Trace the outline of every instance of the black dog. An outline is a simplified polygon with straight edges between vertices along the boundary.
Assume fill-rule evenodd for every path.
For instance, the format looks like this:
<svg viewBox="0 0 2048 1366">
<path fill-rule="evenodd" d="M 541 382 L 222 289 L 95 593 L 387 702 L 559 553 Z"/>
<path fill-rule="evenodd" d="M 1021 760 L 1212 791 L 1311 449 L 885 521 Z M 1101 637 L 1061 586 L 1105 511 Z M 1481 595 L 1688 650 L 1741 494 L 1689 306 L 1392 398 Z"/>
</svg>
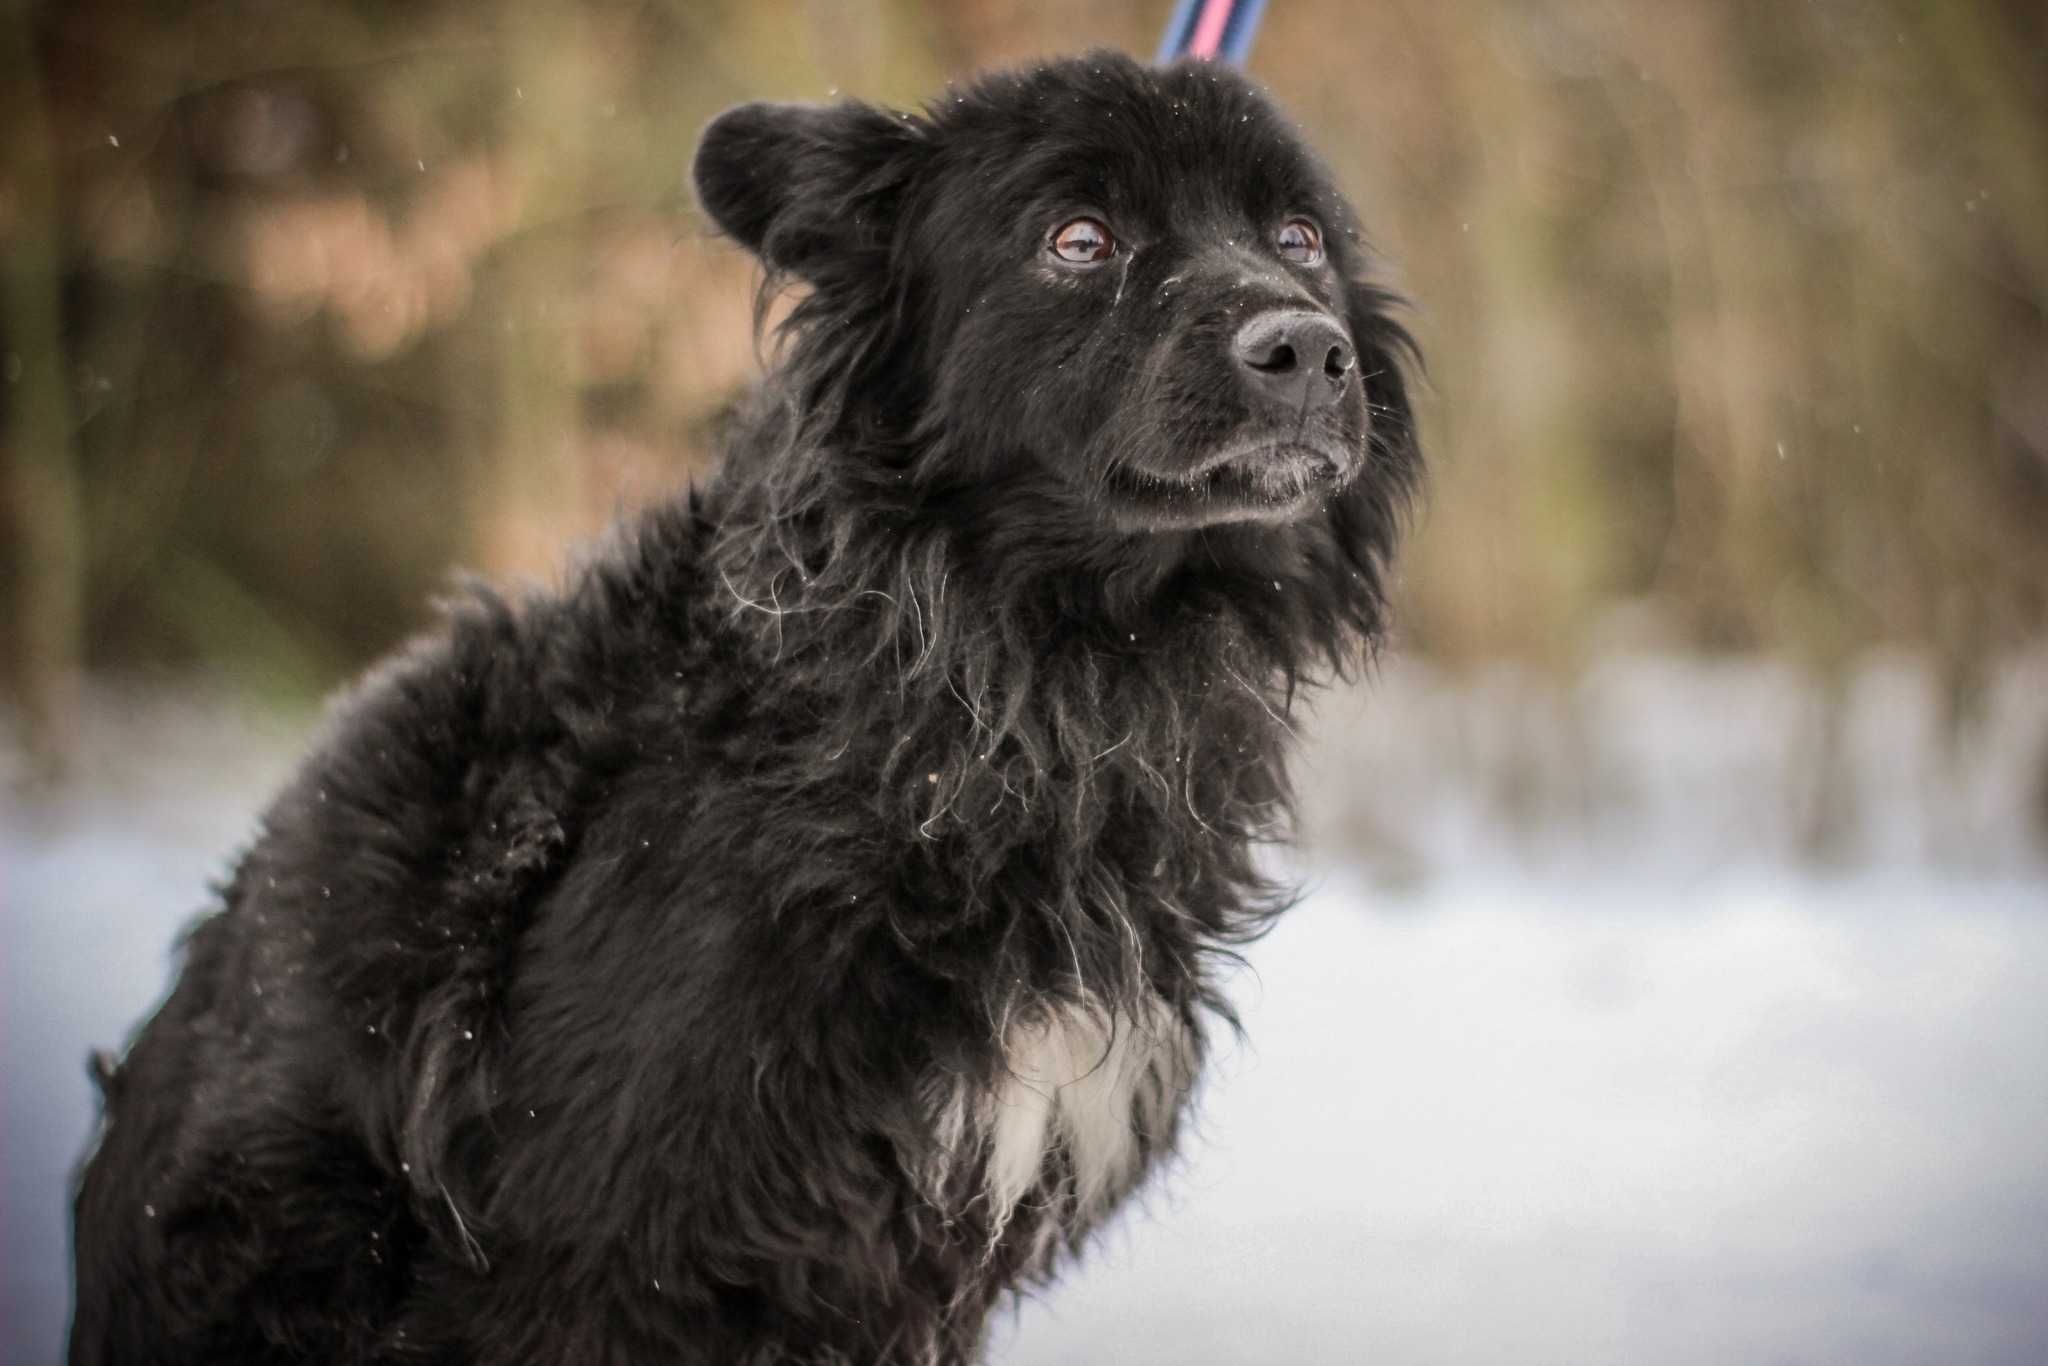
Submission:
<svg viewBox="0 0 2048 1366">
<path fill-rule="evenodd" d="M 1402 372 L 1411 348 L 1365 269 L 1352 215 L 1286 121 L 1241 77 L 1203 64 L 1155 71 L 1106 54 L 983 79 L 916 116 L 863 107 L 743 106 L 710 125 L 694 173 L 710 217 L 799 290 L 782 363 L 735 417 L 714 482 L 645 515 L 557 595 L 511 605 L 484 595 L 353 695 L 190 940 L 181 982 L 117 1069 L 102 1069 L 108 1122 L 78 1194 L 74 1362 L 921 1363 L 971 1361 L 1002 1292 L 1050 1272 L 1170 1148 L 1220 1000 L 1214 960 L 1263 928 L 1286 900 L 1255 855 L 1288 824 L 1282 757 L 1296 681 L 1355 665 L 1382 630 L 1384 570 L 1418 466 Z"/>
</svg>

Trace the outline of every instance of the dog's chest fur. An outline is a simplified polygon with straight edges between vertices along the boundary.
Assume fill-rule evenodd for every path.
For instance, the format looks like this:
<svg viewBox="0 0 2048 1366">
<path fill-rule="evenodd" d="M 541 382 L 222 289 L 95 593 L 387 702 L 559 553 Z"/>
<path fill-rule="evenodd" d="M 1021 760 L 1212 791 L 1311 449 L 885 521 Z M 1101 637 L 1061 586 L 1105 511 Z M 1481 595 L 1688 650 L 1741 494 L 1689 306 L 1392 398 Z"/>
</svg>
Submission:
<svg viewBox="0 0 2048 1366">
<path fill-rule="evenodd" d="M 1198 1042 L 1191 1028 L 1156 994 L 1147 993 L 1136 1002 L 1112 1008 L 1091 997 L 1020 1012 L 1003 1030 L 999 1068 L 991 1081 L 977 1085 L 950 1079 L 931 1088 L 938 1157 L 929 1176 L 935 1196 L 986 1203 L 991 1239 L 1001 1237 L 1019 1208 L 1028 1205 L 1047 1216 L 1037 1227 L 1040 1240 L 1093 1222 L 1133 1186 L 1149 1156 L 1167 1148 L 1197 1067 Z"/>
</svg>

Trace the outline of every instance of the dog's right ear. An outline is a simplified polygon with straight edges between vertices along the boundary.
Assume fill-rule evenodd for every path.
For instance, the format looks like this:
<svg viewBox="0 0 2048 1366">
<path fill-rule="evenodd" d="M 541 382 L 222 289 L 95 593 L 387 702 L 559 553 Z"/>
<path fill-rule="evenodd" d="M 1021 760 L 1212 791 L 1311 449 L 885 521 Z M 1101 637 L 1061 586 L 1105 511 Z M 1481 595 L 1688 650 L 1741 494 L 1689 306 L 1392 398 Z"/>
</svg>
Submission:
<svg viewBox="0 0 2048 1366">
<path fill-rule="evenodd" d="M 831 106 L 754 103 L 732 108 L 714 119 L 701 137 L 692 174 L 700 203 L 719 228 L 762 258 L 770 268 L 816 279 L 825 260 L 855 258 L 889 243 L 901 194 L 928 145 L 929 125 L 920 119 L 850 102 Z"/>
</svg>

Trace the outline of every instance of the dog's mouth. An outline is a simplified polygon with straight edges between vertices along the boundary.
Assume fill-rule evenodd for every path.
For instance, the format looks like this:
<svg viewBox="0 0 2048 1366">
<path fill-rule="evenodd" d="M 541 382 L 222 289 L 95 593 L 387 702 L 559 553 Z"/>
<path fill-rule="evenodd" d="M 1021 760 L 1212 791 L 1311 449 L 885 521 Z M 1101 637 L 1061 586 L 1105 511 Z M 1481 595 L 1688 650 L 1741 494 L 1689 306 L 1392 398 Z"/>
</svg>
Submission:
<svg viewBox="0 0 2048 1366">
<path fill-rule="evenodd" d="M 1234 521 L 1282 522 L 1295 519 L 1340 487 L 1350 472 L 1351 460 L 1340 449 L 1320 443 L 1266 440 L 1231 446 L 1186 471 L 1160 472 L 1126 461 L 1111 468 L 1104 485 L 1112 496 L 1112 509 L 1120 518 L 1151 529 L 1187 528 Z"/>
</svg>

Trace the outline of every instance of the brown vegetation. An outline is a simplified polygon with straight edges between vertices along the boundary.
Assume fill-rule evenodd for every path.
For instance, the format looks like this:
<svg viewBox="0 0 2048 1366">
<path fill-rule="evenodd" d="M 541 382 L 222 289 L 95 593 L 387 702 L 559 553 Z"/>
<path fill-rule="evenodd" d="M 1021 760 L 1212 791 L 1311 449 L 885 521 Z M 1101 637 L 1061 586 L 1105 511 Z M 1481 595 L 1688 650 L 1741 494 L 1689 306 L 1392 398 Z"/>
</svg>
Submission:
<svg viewBox="0 0 2048 1366">
<path fill-rule="evenodd" d="M 12 6 L 0 23 L 0 327 L 9 655 L 52 726 L 74 666 L 226 661 L 274 686 L 319 687 L 409 629 L 452 565 L 546 575 L 566 542 L 688 476 L 719 407 L 755 365 L 748 264 L 706 235 L 682 188 L 694 132 L 715 109 L 744 97 L 920 99 L 979 64 L 1097 42 L 1148 51 L 1167 6 L 631 4 L 73 4 Z M 1353 185 L 1418 312 L 1434 390 L 1425 422 L 1437 472 L 1404 585 L 1405 648 L 1455 659 L 1506 655 L 1563 667 L 1612 638 L 1789 652 L 1825 669 L 1880 641 L 1929 649 L 1963 702 L 1990 659 L 2048 622 L 2048 31 L 2031 4 L 1846 0 L 1635 6 L 1274 0 L 1254 63 Z"/>
</svg>

